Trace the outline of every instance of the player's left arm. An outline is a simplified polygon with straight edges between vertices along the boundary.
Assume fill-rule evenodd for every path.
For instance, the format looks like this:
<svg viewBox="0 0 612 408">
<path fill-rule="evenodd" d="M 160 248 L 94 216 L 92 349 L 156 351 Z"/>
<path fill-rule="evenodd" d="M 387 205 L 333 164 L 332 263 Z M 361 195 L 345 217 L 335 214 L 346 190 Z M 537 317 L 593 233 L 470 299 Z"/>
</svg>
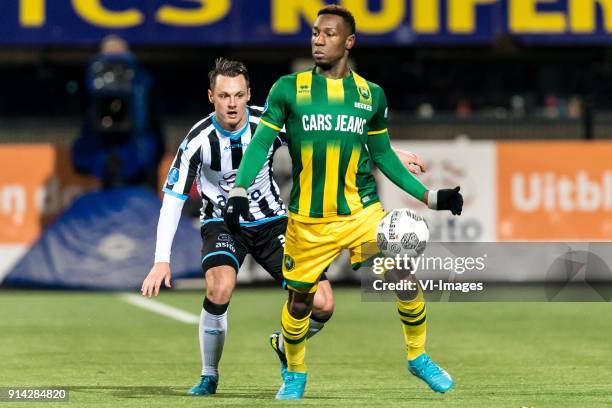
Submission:
<svg viewBox="0 0 612 408">
<path fill-rule="evenodd" d="M 436 210 L 449 210 L 455 215 L 461 215 L 463 199 L 459 191 L 459 185 L 453 189 L 429 190 L 421 181 L 408 171 L 391 146 L 387 126 L 387 104 L 384 92 L 379 88 L 378 106 L 370 125 L 367 144 L 368 150 L 373 161 L 385 176 L 404 191 L 421 201 L 427 204 L 429 208 Z"/>
</svg>

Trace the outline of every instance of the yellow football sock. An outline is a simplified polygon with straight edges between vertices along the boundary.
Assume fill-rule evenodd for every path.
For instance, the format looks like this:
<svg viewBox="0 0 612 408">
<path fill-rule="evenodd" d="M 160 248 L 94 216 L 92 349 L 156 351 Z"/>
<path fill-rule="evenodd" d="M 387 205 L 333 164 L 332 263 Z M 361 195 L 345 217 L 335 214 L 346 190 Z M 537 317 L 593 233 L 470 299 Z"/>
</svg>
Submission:
<svg viewBox="0 0 612 408">
<path fill-rule="evenodd" d="M 288 309 L 288 305 L 286 302 L 283 307 L 281 319 L 281 327 L 284 340 L 285 355 L 287 359 L 288 371 L 295 372 L 306 372 L 305 356 L 306 350 L 306 336 L 308 332 L 309 325 L 310 313 L 302 319 L 297 319 L 290 314 Z"/>
<path fill-rule="evenodd" d="M 402 323 L 403 332 L 407 350 L 407 359 L 412 360 L 425 352 L 426 332 L 426 307 L 422 292 L 419 289 L 419 294 L 414 300 L 408 301 L 397 300 L 396 302 L 400 319 Z"/>
</svg>

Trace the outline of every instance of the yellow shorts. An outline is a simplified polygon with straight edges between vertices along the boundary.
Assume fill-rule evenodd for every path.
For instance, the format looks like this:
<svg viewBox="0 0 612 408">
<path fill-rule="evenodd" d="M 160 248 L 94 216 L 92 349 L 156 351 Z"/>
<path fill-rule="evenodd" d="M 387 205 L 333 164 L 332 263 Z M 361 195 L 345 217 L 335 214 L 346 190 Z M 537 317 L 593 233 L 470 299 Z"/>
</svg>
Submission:
<svg viewBox="0 0 612 408">
<path fill-rule="evenodd" d="M 322 274 L 343 249 L 350 250 L 351 263 L 355 266 L 374 256 L 379 252 L 376 243 L 376 229 L 381 219 L 385 216 L 385 212 L 380 203 L 375 203 L 353 215 L 336 217 L 330 220 L 323 220 L 315 218 L 309 218 L 290 213 L 286 233 L 286 239 L 282 271 L 285 282 L 288 288 L 303 293 L 312 293 L 316 291 L 319 279 Z"/>
</svg>

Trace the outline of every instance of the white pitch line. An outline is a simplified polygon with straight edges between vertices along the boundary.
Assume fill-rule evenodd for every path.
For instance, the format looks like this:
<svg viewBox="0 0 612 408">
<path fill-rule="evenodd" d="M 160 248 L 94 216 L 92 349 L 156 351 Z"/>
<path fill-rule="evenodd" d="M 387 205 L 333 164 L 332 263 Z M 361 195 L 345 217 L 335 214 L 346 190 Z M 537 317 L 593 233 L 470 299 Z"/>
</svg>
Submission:
<svg viewBox="0 0 612 408">
<path fill-rule="evenodd" d="M 152 299 L 146 298 L 140 295 L 132 294 L 124 294 L 120 296 L 126 302 L 136 306 L 185 323 L 192 324 L 199 324 L 200 317 L 196 315 L 174 307 L 167 305 Z"/>
</svg>

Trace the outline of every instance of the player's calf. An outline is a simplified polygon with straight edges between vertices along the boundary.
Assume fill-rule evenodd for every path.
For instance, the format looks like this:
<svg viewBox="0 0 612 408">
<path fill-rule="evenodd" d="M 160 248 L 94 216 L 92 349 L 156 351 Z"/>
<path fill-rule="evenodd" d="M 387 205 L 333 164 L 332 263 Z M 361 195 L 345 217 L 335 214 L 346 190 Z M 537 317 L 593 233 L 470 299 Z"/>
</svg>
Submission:
<svg viewBox="0 0 612 408">
<path fill-rule="evenodd" d="M 227 313 L 230 299 L 235 285 L 236 275 L 234 268 L 225 265 L 208 268 L 205 275 L 207 286 L 199 323 L 199 334 L 202 368 L 200 382 L 189 390 L 189 395 L 208 395 L 216 393 L 219 377 L 218 366 L 222 355 L 227 329 Z"/>
</svg>

